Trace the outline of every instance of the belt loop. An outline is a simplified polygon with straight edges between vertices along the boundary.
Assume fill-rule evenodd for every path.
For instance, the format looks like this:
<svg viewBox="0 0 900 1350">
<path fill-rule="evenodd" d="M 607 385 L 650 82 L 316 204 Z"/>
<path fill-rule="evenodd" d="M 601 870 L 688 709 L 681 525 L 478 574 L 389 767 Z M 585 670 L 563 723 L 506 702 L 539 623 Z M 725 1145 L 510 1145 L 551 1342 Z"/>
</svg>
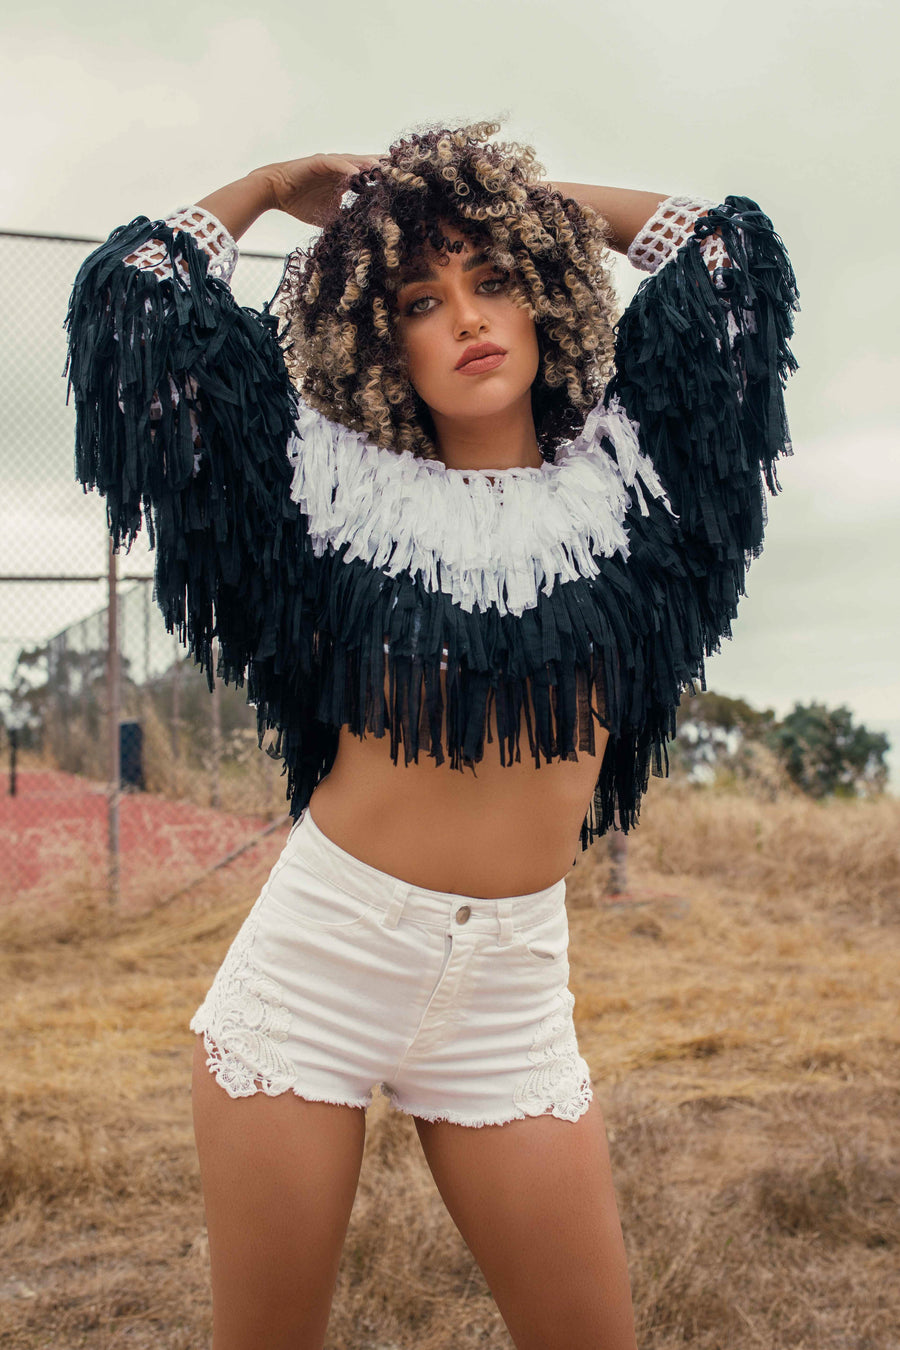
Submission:
<svg viewBox="0 0 900 1350">
<path fill-rule="evenodd" d="M 308 807 L 305 807 L 301 812 L 293 823 L 289 832 L 287 839 L 290 840 L 298 829 L 305 817 L 308 811 Z"/>
<path fill-rule="evenodd" d="M 512 900 L 499 900 L 497 906 L 497 912 L 499 923 L 499 945 L 504 946 L 509 945 L 513 940 Z"/>
<path fill-rule="evenodd" d="M 396 929 L 411 888 L 408 883 L 398 880 L 395 884 L 393 897 L 381 921 L 384 928 Z"/>
</svg>

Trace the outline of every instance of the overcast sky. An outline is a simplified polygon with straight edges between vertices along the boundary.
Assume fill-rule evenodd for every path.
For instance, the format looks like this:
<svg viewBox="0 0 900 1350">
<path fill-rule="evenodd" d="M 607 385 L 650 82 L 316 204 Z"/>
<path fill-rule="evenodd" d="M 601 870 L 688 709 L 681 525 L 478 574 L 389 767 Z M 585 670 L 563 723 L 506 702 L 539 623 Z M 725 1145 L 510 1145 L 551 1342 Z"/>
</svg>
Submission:
<svg viewBox="0 0 900 1350">
<path fill-rule="evenodd" d="M 77 5 L 34 1 L 5 23 L 0 53 L 0 101 L 8 130 L 0 172 L 0 227 L 100 237 L 139 214 L 162 215 L 261 164 L 320 151 L 378 153 L 406 130 L 436 119 L 449 126 L 490 116 L 503 122 L 501 137 L 533 144 L 550 178 L 700 195 L 720 201 L 730 192 L 756 199 L 785 241 L 797 274 L 802 306 L 793 347 L 801 366 L 786 390 L 795 455 L 779 469 L 784 492 L 770 502 L 766 549 L 752 565 L 733 640 L 708 665 L 709 686 L 784 715 L 796 700 L 848 704 L 860 720 L 892 735 L 895 784 L 900 763 L 900 639 L 897 592 L 900 564 L 900 456 L 898 450 L 897 100 L 894 77 L 900 30 L 896 5 L 872 0 L 747 0 L 745 4 L 650 0 L 634 5 L 518 0 L 430 5 L 422 0 L 238 5 L 229 0 L 203 6 L 157 0 L 143 7 L 84 0 Z M 56 567 L 102 568 L 102 512 L 71 483 L 68 423 L 54 421 L 53 450 L 22 440 L 31 409 L 10 430 L 9 407 L 17 398 L 8 375 L 3 384 L 1 571 L 47 568 L 33 551 L 52 517 Z M 0 637 L 50 631 L 97 600 L 71 586 L 64 601 L 29 591 L 27 620 L 0 596 Z M 243 248 L 283 252 L 311 234 L 289 217 L 269 214 L 244 235 Z M 25 319 L 7 303 L 1 320 L 6 347 Z M 617 267 L 623 302 L 643 277 L 623 262 Z M 54 405 L 58 364 L 40 404 Z M 27 468 L 34 485 L 20 492 Z"/>
</svg>

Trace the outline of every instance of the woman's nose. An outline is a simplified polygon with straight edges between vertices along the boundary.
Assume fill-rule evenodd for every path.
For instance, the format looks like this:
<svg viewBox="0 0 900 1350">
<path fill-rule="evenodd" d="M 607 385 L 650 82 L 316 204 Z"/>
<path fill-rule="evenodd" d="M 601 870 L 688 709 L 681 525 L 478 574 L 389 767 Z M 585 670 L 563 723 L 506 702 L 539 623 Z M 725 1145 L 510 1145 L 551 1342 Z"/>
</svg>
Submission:
<svg viewBox="0 0 900 1350">
<path fill-rule="evenodd" d="M 453 321 L 455 329 L 461 336 L 475 331 L 480 331 L 488 324 L 482 308 L 478 305 L 476 297 L 470 295 L 461 297 L 453 303 Z"/>
</svg>

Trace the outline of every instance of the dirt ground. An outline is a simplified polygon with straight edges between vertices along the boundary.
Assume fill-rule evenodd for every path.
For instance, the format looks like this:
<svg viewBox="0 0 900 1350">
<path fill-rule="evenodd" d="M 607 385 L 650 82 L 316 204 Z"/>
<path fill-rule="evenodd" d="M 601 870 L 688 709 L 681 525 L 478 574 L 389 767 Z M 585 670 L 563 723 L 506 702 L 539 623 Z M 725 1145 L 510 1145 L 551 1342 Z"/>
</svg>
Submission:
<svg viewBox="0 0 900 1350">
<path fill-rule="evenodd" d="M 43 908 L 68 898 L 58 879 L 65 875 L 71 887 L 91 896 L 107 885 L 108 807 L 105 783 L 38 765 L 26 758 L 26 766 L 18 771 L 16 796 L 0 791 L 0 908 L 20 899 Z M 258 872 L 262 859 L 272 854 L 271 838 L 261 854 L 258 844 L 247 847 L 267 826 L 273 817 L 220 810 L 150 792 L 123 792 L 119 805 L 120 901 L 128 909 L 146 904 L 148 888 L 140 885 L 141 878 L 150 882 L 149 894 L 160 895 L 160 877 L 165 876 L 167 889 L 172 893 L 239 848 L 247 849 L 232 865 L 234 876 L 251 862 Z M 287 803 L 279 802 L 277 819 L 287 820 Z"/>
<path fill-rule="evenodd" d="M 639 829 L 629 836 L 629 893 L 615 902 L 606 893 L 610 865 L 601 839 L 568 877 L 571 976 L 579 1041 L 605 1115 L 628 1252 L 641 1350 L 896 1350 L 900 1345 L 900 1007 L 900 802 L 762 801 L 652 782 Z M 192 899 L 112 919 L 100 898 L 83 891 L 43 912 L 8 905 L 3 913 L 0 1000 L 4 1038 L 0 1180 L 0 1342 L 6 1350 L 200 1349 L 209 1343 L 210 1305 L 204 1220 L 190 1120 L 190 1016 L 281 845 L 275 840 L 250 881 L 218 872 Z M 444 1209 L 421 1154 L 412 1122 L 377 1096 L 369 1112 L 366 1151 L 329 1328 L 328 1350 L 507 1350 L 512 1345 L 481 1274 Z"/>
</svg>

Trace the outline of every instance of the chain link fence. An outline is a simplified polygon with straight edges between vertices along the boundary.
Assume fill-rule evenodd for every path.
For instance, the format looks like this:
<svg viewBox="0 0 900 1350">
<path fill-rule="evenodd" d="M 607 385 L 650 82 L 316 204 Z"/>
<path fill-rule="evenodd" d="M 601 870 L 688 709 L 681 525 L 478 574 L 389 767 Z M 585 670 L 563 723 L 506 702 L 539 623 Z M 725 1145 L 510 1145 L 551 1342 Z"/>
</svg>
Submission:
<svg viewBox="0 0 900 1350">
<path fill-rule="evenodd" d="M 77 889 L 115 902 L 147 892 L 161 898 L 211 868 L 230 860 L 287 820 L 282 766 L 257 748 L 255 709 L 246 704 L 246 691 L 217 685 L 214 693 L 173 635 L 168 634 L 153 598 L 153 557 L 142 531 L 129 554 L 111 555 L 103 498 L 83 491 L 74 478 L 74 406 L 66 403 L 64 317 L 75 274 L 99 240 L 0 231 L 0 475 L 0 754 L 4 768 L 0 796 L 0 903 L 13 896 L 42 900 Z M 273 254 L 242 253 L 232 285 L 239 303 L 259 306 L 275 292 L 284 260 Z"/>
</svg>

